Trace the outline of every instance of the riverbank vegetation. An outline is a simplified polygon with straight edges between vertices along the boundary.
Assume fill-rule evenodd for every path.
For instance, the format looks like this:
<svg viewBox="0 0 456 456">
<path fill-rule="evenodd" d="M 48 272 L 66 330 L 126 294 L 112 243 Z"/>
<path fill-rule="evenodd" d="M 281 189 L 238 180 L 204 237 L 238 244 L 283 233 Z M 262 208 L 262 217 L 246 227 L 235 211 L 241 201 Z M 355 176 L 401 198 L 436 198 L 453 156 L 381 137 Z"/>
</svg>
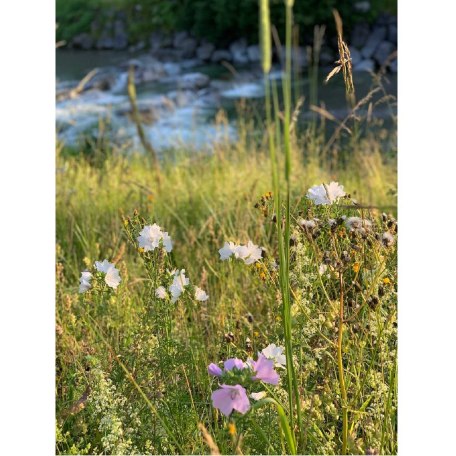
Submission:
<svg viewBox="0 0 456 456">
<path fill-rule="evenodd" d="M 56 32 L 58 41 L 69 41 L 80 33 L 93 33 L 94 40 L 102 35 L 106 25 L 112 25 L 116 19 L 126 19 L 128 36 L 133 44 L 141 40 L 148 42 L 150 34 L 155 31 L 170 32 L 185 30 L 194 34 L 198 38 L 208 40 L 219 46 L 225 46 L 240 37 L 245 37 L 256 44 L 258 35 L 257 0 L 246 0 L 230 2 L 223 0 L 177 0 L 173 1 L 151 0 L 88 0 L 56 0 L 56 19 L 59 26 Z M 314 25 L 328 24 L 331 31 L 335 32 L 332 22 L 331 8 L 336 7 L 345 19 L 345 25 L 348 30 L 357 22 L 370 22 L 383 12 L 397 14 L 397 5 L 395 0 L 371 0 L 367 11 L 355 9 L 352 1 L 330 1 L 307 0 L 297 2 L 294 8 L 295 16 L 295 24 L 303 30 L 308 30 L 311 36 Z M 271 19 L 280 34 L 284 30 L 285 20 L 283 13 L 283 1 L 271 1 Z"/>
</svg>

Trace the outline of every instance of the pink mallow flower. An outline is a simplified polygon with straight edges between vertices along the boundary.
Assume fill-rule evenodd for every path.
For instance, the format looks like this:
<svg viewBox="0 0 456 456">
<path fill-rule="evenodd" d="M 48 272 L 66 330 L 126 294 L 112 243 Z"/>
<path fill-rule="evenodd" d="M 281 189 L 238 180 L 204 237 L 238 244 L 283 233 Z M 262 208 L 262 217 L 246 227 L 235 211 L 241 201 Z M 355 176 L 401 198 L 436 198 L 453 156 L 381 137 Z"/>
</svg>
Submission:
<svg viewBox="0 0 456 456">
<path fill-rule="evenodd" d="M 274 369 L 274 361 L 266 358 L 263 354 L 260 353 L 257 361 L 253 361 L 252 366 L 254 371 L 256 375 L 252 378 L 255 380 L 260 380 L 264 382 L 264 383 L 268 383 L 273 385 L 277 385 L 279 380 L 279 375 Z"/>
<path fill-rule="evenodd" d="M 244 362 L 240 359 L 236 358 L 232 358 L 227 360 L 224 362 L 224 367 L 225 371 L 230 371 L 234 368 L 236 368 L 240 370 L 245 368 L 246 366 Z"/>
<path fill-rule="evenodd" d="M 250 403 L 245 388 L 238 384 L 234 386 L 223 384 L 220 389 L 213 392 L 211 398 L 214 407 L 220 410 L 222 414 L 228 417 L 234 409 L 240 413 L 245 414 L 250 408 Z"/>
<path fill-rule="evenodd" d="M 211 363 L 208 367 L 208 372 L 210 375 L 219 377 L 221 376 L 223 372 L 221 368 L 214 363 Z"/>
</svg>

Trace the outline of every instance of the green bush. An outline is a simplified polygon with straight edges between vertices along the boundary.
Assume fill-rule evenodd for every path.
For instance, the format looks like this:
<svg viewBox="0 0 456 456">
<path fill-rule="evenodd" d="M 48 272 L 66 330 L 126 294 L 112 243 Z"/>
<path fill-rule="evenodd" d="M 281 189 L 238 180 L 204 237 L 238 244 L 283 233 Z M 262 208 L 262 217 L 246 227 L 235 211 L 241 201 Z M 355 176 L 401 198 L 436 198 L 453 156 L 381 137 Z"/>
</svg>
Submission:
<svg viewBox="0 0 456 456">
<path fill-rule="evenodd" d="M 117 12 L 126 16 L 130 42 L 135 42 L 147 38 L 153 30 L 163 30 L 167 31 L 186 30 L 193 32 L 198 37 L 208 39 L 222 48 L 239 37 L 245 37 L 252 43 L 258 41 L 258 0 L 138 0 L 57 0 L 57 40 L 68 40 L 80 33 L 90 33 L 92 21 L 97 20 L 100 30 Z M 332 9 L 336 8 L 343 18 L 345 30 L 349 31 L 354 24 L 360 21 L 373 21 L 381 11 L 397 12 L 397 0 L 371 0 L 371 10 L 367 13 L 355 12 L 352 0 L 296 0 L 294 8 L 294 20 L 300 29 L 300 40 L 306 37 L 310 40 L 313 33 L 313 27 L 318 24 L 326 24 L 328 35 L 332 36 L 334 31 Z M 271 20 L 277 29 L 281 38 L 285 19 L 284 15 L 283 0 L 270 0 Z M 98 35 L 102 31 L 97 29 Z"/>
</svg>

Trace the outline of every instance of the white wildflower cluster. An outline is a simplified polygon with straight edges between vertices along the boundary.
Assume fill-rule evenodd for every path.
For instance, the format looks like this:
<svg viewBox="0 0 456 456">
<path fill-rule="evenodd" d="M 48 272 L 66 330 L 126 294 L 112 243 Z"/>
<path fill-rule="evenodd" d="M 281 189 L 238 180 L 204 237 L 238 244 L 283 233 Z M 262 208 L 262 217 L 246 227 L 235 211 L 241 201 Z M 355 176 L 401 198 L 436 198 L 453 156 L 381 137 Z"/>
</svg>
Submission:
<svg viewBox="0 0 456 456">
<path fill-rule="evenodd" d="M 307 194 L 307 198 L 313 201 L 317 205 L 327 205 L 331 204 L 335 202 L 340 198 L 345 196 L 346 194 L 342 185 L 337 182 L 331 182 L 328 184 L 323 184 L 314 186 L 309 189 Z"/>
<path fill-rule="evenodd" d="M 171 295 L 171 302 L 175 303 L 180 296 L 184 291 L 186 286 L 188 286 L 190 282 L 189 279 L 185 275 L 185 269 L 181 269 L 180 271 L 175 271 L 173 281 L 169 288 L 169 291 Z"/>
<path fill-rule="evenodd" d="M 103 277 L 106 284 L 111 288 L 116 289 L 121 281 L 118 269 L 116 269 L 114 264 L 105 259 L 101 262 L 97 260 L 94 265 L 97 272 L 103 273 Z M 81 274 L 79 289 L 79 293 L 84 293 L 90 289 L 92 285 L 93 274 L 89 271 L 83 271 Z"/>
<path fill-rule="evenodd" d="M 126 397 L 116 389 L 115 385 L 109 377 L 98 366 L 91 370 L 90 379 L 91 392 L 88 398 L 89 410 L 96 417 L 99 424 L 98 429 L 102 436 L 101 443 L 104 454 L 137 454 L 138 450 L 132 443 L 135 432 L 141 425 L 141 421 L 135 409 L 130 404 Z M 125 426 L 125 423 L 130 423 L 132 426 Z"/>
<path fill-rule="evenodd" d="M 152 225 L 146 225 L 139 234 L 137 238 L 140 248 L 143 248 L 145 252 L 149 251 L 153 251 L 161 245 L 168 252 L 172 252 L 172 241 L 170 237 L 167 232 L 162 231 L 159 225 L 155 223 Z"/>
<path fill-rule="evenodd" d="M 160 299 L 164 300 L 169 298 L 171 295 L 171 302 L 175 303 L 184 292 L 187 286 L 189 286 L 190 282 L 189 278 L 185 276 L 185 268 L 180 270 L 174 270 L 169 273 L 173 278 L 171 285 L 168 287 L 168 291 L 164 286 L 159 286 L 155 291 L 155 296 Z M 205 291 L 198 287 L 194 287 L 195 291 L 195 300 L 200 301 L 205 301 L 210 297 Z"/>
<path fill-rule="evenodd" d="M 262 249 L 249 240 L 247 245 L 239 245 L 232 242 L 225 242 L 224 246 L 219 250 L 220 258 L 223 261 L 228 259 L 232 256 L 237 259 L 243 260 L 245 264 L 249 265 L 261 259 L 262 255 Z"/>
</svg>

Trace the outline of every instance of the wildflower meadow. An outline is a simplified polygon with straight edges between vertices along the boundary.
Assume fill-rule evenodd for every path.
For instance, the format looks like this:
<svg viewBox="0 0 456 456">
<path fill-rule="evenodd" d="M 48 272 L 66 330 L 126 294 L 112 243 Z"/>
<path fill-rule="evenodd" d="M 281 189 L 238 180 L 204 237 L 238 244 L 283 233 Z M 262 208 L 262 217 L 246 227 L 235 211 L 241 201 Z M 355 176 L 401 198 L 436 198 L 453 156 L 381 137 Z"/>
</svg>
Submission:
<svg viewBox="0 0 456 456">
<path fill-rule="evenodd" d="M 342 18 L 334 11 L 339 54 L 327 81 L 344 80 L 348 116 L 329 131 L 330 114 L 322 106 L 304 130 L 296 126 L 301 109 L 308 109 L 293 91 L 292 40 L 294 0 L 284 0 L 285 36 L 281 85 L 271 76 L 272 30 L 268 0 L 259 1 L 261 70 L 264 77 L 265 105 L 259 114 L 261 128 L 253 128 L 252 116 L 238 116 L 238 139 L 219 143 L 209 154 L 180 150 L 159 159 L 134 150 L 108 153 L 102 144 L 94 157 L 71 153 L 57 140 L 56 351 L 56 453 L 61 454 L 397 454 L 397 240 L 395 128 L 386 130 L 373 123 L 371 95 L 358 100 L 352 75 L 350 51 L 344 40 Z M 382 94 L 385 72 L 373 75 L 372 90 Z M 390 121 L 395 125 L 395 100 L 386 95 L 380 103 L 391 107 Z"/>
</svg>

